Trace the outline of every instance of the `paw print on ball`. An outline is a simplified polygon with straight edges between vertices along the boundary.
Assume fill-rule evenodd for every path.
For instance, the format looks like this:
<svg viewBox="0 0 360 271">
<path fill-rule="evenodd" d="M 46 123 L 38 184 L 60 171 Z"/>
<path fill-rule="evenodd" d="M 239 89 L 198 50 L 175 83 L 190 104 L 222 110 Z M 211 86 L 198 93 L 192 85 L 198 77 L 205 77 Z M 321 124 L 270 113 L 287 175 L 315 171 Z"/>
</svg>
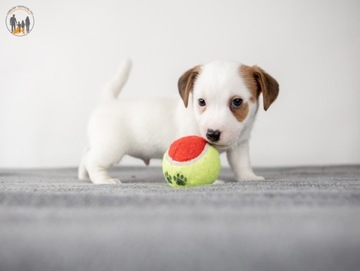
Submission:
<svg viewBox="0 0 360 271">
<path fill-rule="evenodd" d="M 175 176 L 174 174 L 173 176 L 168 173 L 168 171 L 166 171 L 165 174 L 164 173 L 166 179 L 169 184 L 175 184 L 179 186 L 186 186 L 187 184 L 187 178 L 183 175 L 179 173 L 178 172 Z"/>
<path fill-rule="evenodd" d="M 165 173 L 165 177 L 168 183 L 172 184 L 172 178 L 170 174 L 166 171 Z"/>
<path fill-rule="evenodd" d="M 174 179 L 177 185 L 181 186 L 185 186 L 187 183 L 187 178 L 183 175 L 178 173 L 178 174 L 174 176 Z"/>
</svg>

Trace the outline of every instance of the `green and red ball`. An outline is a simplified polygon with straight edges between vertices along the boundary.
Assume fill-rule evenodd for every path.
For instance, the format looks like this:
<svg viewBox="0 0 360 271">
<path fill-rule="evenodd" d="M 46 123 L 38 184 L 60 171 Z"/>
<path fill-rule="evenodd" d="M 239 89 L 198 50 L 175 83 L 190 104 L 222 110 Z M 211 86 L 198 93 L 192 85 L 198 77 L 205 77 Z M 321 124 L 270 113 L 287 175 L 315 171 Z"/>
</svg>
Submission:
<svg viewBox="0 0 360 271">
<path fill-rule="evenodd" d="M 198 136 L 187 136 L 176 140 L 170 146 L 164 155 L 163 160 L 163 173 L 166 180 L 170 186 L 174 188 L 189 187 L 211 184 L 215 182 L 219 175 L 221 167 L 219 152 L 203 138 Z"/>
</svg>

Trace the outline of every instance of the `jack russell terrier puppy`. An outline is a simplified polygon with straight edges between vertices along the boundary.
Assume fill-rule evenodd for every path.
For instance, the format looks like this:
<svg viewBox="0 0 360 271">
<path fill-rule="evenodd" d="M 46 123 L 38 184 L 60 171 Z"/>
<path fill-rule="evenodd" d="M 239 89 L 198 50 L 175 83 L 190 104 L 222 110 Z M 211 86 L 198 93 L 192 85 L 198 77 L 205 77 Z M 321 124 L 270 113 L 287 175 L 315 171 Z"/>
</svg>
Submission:
<svg viewBox="0 0 360 271">
<path fill-rule="evenodd" d="M 204 65 L 196 66 L 184 73 L 178 81 L 178 87 L 181 99 L 164 99 L 120 100 L 118 96 L 127 79 L 131 65 L 130 61 L 126 60 L 120 66 L 119 72 L 110 84 L 103 90 L 100 104 L 91 116 L 88 127 L 88 144 L 85 150 L 79 167 L 78 176 L 81 180 L 90 180 L 96 184 L 115 184 L 121 181 L 109 176 L 108 169 L 125 155 L 142 159 L 147 166 L 152 158 L 161 159 L 169 146 L 175 139 L 189 135 L 199 135 L 205 139 L 221 152 L 226 152 L 229 163 L 237 181 L 248 180 L 263 180 L 264 178 L 254 174 L 250 163 L 249 152 L 249 139 L 259 105 L 259 97 L 262 93 L 264 110 L 268 109 L 278 96 L 279 86 L 276 80 L 258 66 L 249 66 L 232 62 L 214 62 Z"/>
</svg>

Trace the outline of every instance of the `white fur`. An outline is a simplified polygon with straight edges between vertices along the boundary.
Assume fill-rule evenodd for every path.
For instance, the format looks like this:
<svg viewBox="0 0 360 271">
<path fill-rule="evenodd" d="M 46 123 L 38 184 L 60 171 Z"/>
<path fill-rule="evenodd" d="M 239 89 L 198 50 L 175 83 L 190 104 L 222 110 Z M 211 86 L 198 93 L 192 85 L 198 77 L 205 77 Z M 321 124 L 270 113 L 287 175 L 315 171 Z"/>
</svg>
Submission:
<svg viewBox="0 0 360 271">
<path fill-rule="evenodd" d="M 125 154 L 142 159 L 147 165 L 152 158 L 161 159 L 169 146 L 175 139 L 188 135 L 199 135 L 206 139 L 206 133 L 208 129 L 221 130 L 220 140 L 213 145 L 221 152 L 226 151 L 229 162 L 237 180 L 260 180 L 264 178 L 255 175 L 250 164 L 248 141 L 258 107 L 258 102 L 250 102 L 250 93 L 239 73 L 239 63 L 216 62 L 201 66 L 201 72 L 195 82 L 192 94 L 189 98 L 189 104 L 186 109 L 181 99 L 125 100 L 116 98 L 126 81 L 130 68 L 130 61 L 126 60 L 120 66 L 120 70 L 109 86 L 103 91 L 101 100 L 98 106 L 91 116 L 88 127 L 88 145 L 85 149 L 79 169 L 79 179 L 88 179 L 97 184 L 108 184 L 119 183 L 120 181 L 109 176 L 108 169 L 114 164 L 120 161 Z M 244 121 L 239 122 L 230 111 L 228 105 L 230 97 L 236 95 L 241 96 L 249 105 L 249 112 Z M 201 113 L 197 102 L 199 98 L 205 99 L 207 104 L 205 112 Z"/>
</svg>

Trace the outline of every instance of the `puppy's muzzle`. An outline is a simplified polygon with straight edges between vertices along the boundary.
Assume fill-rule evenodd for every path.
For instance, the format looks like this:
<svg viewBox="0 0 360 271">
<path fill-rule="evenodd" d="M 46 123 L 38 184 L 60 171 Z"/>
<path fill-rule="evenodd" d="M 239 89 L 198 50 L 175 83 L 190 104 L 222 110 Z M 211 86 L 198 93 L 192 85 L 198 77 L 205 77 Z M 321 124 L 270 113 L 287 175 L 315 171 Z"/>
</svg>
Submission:
<svg viewBox="0 0 360 271">
<path fill-rule="evenodd" d="M 216 130 L 208 129 L 206 135 L 207 139 L 211 141 L 211 142 L 215 142 L 219 141 L 221 134 L 222 133 L 218 130 Z"/>
</svg>

